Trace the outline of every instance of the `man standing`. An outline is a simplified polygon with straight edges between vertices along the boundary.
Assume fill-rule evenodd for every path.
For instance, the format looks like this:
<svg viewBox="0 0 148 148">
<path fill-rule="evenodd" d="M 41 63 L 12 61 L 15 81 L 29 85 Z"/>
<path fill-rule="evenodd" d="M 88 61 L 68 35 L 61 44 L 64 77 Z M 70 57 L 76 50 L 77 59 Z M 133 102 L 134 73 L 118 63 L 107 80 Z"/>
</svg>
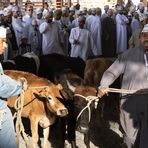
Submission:
<svg viewBox="0 0 148 148">
<path fill-rule="evenodd" d="M 83 60 L 87 60 L 88 58 L 93 56 L 96 55 L 96 48 L 94 44 L 93 40 L 88 30 L 86 29 L 84 29 L 85 21 L 86 20 L 84 16 L 80 16 L 78 20 L 79 24 L 79 27 L 74 28 L 71 30 L 71 34 L 70 35 L 69 40 L 71 44 L 71 48 L 72 47 L 70 56 L 73 57 L 79 57 L 83 59 Z"/>
<path fill-rule="evenodd" d="M 92 15 L 88 17 L 87 18 L 86 23 L 86 27 L 90 32 L 94 41 L 94 42 L 96 46 L 97 52 L 96 51 L 96 56 L 101 55 L 102 55 L 102 51 L 101 38 L 101 9 L 99 8 L 93 8 L 92 13 Z"/>
<path fill-rule="evenodd" d="M 7 106 L 7 103 L 6 98 L 20 94 L 22 90 L 22 86 L 23 82 L 18 82 L 12 79 L 3 73 L 3 70 L 1 64 L 0 65 L 0 147 L 3 148 L 16 148 L 16 141 L 14 127 L 12 115 L 10 110 Z M 0 27 L 0 54 L 3 54 L 5 51 L 7 47 L 6 40 L 6 29 L 2 27 Z"/>
<path fill-rule="evenodd" d="M 20 45 L 22 36 L 24 32 L 24 27 L 22 21 L 19 17 L 20 17 L 20 12 L 21 14 L 20 9 L 18 6 L 14 6 L 12 9 L 12 14 L 13 12 L 12 17 L 12 26 L 14 30 L 16 38 L 18 48 Z"/>
<path fill-rule="evenodd" d="M 138 47 L 140 44 L 140 34 L 144 26 L 145 25 L 146 25 L 148 21 L 147 20 L 147 16 L 148 15 L 144 14 L 140 16 L 139 15 L 140 27 L 140 28 L 134 32 L 133 32 L 131 37 L 129 41 L 129 47 L 131 48 Z"/>
<path fill-rule="evenodd" d="M 59 30 L 60 32 L 59 24 L 56 22 L 51 21 L 53 20 L 53 13 L 48 11 L 45 15 L 44 13 L 45 22 L 40 25 L 39 30 L 42 35 L 43 35 L 42 42 L 42 54 L 45 55 L 53 53 L 62 54 L 64 55 L 64 53 L 61 47 L 60 34 Z"/>
<path fill-rule="evenodd" d="M 102 20 L 102 53 L 103 57 L 116 57 L 116 26 L 113 19 L 112 18 L 113 14 L 113 10 L 111 9 L 109 9 L 107 13 L 108 13 L 108 16 L 106 17 Z"/>
<path fill-rule="evenodd" d="M 118 8 L 118 14 L 116 16 L 116 25 L 117 39 L 117 43 L 115 44 L 117 44 L 116 48 L 117 46 L 116 50 L 117 54 L 121 53 L 125 50 L 127 50 L 127 24 L 129 23 L 128 19 L 123 13 L 123 9 L 120 5 Z"/>
<path fill-rule="evenodd" d="M 147 113 L 148 107 L 148 92 L 146 91 L 148 88 L 148 60 L 147 56 L 148 52 L 148 23 L 143 29 L 140 35 L 141 46 L 139 47 L 133 48 L 126 51 L 107 69 L 103 75 L 100 85 L 98 94 L 102 97 L 107 91 L 106 87 L 107 89 L 120 75 L 124 75 L 122 77 L 122 83 L 121 87 L 122 89 L 133 90 L 137 90 L 137 93 L 131 94 L 130 95 L 125 92 L 122 96 L 120 102 L 120 122 L 124 132 L 124 142 L 128 148 L 136 147 L 141 148 L 147 148 L 148 144 L 148 111 Z M 141 92 L 144 92 L 142 93 L 138 92 L 141 90 L 146 90 Z"/>
</svg>

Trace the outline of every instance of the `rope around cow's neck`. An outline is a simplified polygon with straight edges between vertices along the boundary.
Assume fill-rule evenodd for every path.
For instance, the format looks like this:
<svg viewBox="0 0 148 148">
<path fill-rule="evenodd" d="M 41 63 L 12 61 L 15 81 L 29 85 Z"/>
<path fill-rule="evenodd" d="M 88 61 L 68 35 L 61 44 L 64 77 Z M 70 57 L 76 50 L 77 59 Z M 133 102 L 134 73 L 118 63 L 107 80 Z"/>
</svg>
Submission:
<svg viewBox="0 0 148 148">
<path fill-rule="evenodd" d="M 82 97 L 83 98 L 87 101 L 87 105 L 82 109 L 78 115 L 76 120 L 78 121 L 79 118 L 84 111 L 88 108 L 89 116 L 89 121 L 90 123 L 91 116 L 91 112 L 90 105 L 94 100 L 96 104 L 97 102 L 98 104 L 99 98 L 95 96 L 88 96 L 86 97 L 82 95 L 78 94 L 74 94 L 74 96 Z"/>
<path fill-rule="evenodd" d="M 18 97 L 15 102 L 14 107 L 16 110 L 15 114 L 14 114 L 13 118 L 16 118 L 16 122 L 15 127 L 16 133 L 17 139 L 16 137 L 17 143 L 18 144 L 19 144 L 19 140 L 21 136 L 23 140 L 24 138 L 24 141 L 26 145 L 26 147 L 28 147 L 29 148 L 30 146 L 29 140 L 27 134 L 25 132 L 21 117 L 22 111 L 23 111 L 24 101 L 24 94 L 26 90 L 40 89 L 49 88 L 48 86 L 44 86 L 32 87 L 27 87 L 27 89 L 23 87 L 22 92 Z M 23 79 L 25 82 L 26 84 L 27 82 L 27 81 L 24 77 Z"/>
<path fill-rule="evenodd" d="M 86 97 L 80 94 L 74 94 L 74 96 L 78 96 L 83 98 L 88 102 L 86 106 L 82 109 L 78 115 L 76 120 L 78 121 L 79 118 L 84 111 L 88 108 L 89 114 L 89 121 L 90 123 L 91 115 L 91 111 L 90 106 L 93 101 L 95 101 L 95 103 L 98 103 L 100 97 L 98 96 L 99 97 L 93 96 L 88 96 Z M 105 91 L 108 92 L 118 93 L 133 94 L 148 94 L 148 89 L 136 90 L 130 90 L 124 89 L 110 88 L 105 88 Z M 95 105 L 96 107 L 96 104 Z"/>
</svg>

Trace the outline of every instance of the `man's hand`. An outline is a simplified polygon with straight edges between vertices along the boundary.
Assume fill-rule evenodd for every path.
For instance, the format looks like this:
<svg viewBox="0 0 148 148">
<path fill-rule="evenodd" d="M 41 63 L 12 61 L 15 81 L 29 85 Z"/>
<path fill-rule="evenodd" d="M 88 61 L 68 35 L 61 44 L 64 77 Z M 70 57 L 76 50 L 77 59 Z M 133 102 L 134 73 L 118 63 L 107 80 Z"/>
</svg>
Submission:
<svg viewBox="0 0 148 148">
<path fill-rule="evenodd" d="M 74 40 L 74 44 L 79 44 L 79 41 L 78 40 Z"/>
<path fill-rule="evenodd" d="M 103 88 L 99 87 L 98 90 L 98 95 L 97 93 L 98 97 L 102 98 L 106 93 L 107 95 L 107 89 L 109 88 L 105 88 L 101 87 Z"/>
<path fill-rule="evenodd" d="M 23 90 L 27 90 L 28 88 L 28 83 L 26 78 L 22 77 L 17 80 L 22 83 L 22 86 Z"/>
</svg>

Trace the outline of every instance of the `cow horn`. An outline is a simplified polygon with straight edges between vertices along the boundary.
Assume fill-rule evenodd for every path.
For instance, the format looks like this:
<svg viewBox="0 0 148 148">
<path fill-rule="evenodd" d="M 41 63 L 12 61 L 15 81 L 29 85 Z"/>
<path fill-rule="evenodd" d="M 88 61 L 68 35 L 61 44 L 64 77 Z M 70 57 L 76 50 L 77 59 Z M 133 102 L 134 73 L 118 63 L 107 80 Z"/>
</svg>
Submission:
<svg viewBox="0 0 148 148">
<path fill-rule="evenodd" d="M 66 81 L 69 89 L 74 93 L 76 89 L 77 88 L 72 85 L 70 83 L 67 79 Z"/>
</svg>

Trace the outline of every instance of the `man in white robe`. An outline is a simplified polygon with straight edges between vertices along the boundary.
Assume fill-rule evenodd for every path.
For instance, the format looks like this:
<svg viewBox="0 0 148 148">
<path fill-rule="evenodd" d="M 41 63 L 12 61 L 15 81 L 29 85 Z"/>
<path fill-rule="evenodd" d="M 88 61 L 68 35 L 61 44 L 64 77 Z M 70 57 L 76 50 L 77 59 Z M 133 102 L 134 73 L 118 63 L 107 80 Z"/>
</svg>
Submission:
<svg viewBox="0 0 148 148">
<path fill-rule="evenodd" d="M 22 35 L 24 31 L 24 27 L 20 18 L 19 19 L 20 15 L 20 10 L 18 6 L 14 6 L 12 9 L 13 14 L 12 19 L 12 24 L 15 34 L 18 47 L 20 46 Z"/>
<path fill-rule="evenodd" d="M 96 55 L 102 55 L 101 39 L 101 9 L 99 8 L 94 9 L 92 10 L 92 14 L 91 16 L 87 18 L 87 22 L 86 26 L 87 28 L 90 32 L 94 41 L 95 45 L 97 49 Z"/>
<path fill-rule="evenodd" d="M 94 56 L 95 54 L 96 56 L 96 48 L 92 38 L 91 35 L 87 29 L 84 29 L 85 19 L 85 17 L 84 16 L 80 16 L 78 22 L 79 20 L 79 27 L 74 28 L 71 30 L 71 34 L 70 35 L 69 40 L 71 44 L 71 55 L 69 56 L 74 57 L 79 57 L 83 59 L 85 61 L 90 57 Z"/>
<path fill-rule="evenodd" d="M 38 26 L 40 26 L 44 21 L 45 23 L 45 19 L 42 18 L 43 14 L 42 15 L 43 11 L 42 8 L 37 8 L 35 12 L 36 12 L 36 18 Z"/>
<path fill-rule="evenodd" d="M 28 8 L 27 6 L 26 15 L 24 15 L 22 19 L 24 23 L 25 31 L 25 36 L 27 37 L 28 41 L 29 44 L 31 39 L 29 37 L 29 30 L 32 25 L 31 26 L 31 22 L 36 18 L 33 16 L 33 6 L 29 6 Z"/>
<path fill-rule="evenodd" d="M 116 50 L 117 49 L 116 53 L 119 54 L 117 53 L 122 53 L 123 51 L 127 49 L 127 23 L 129 23 L 129 21 L 127 17 L 122 13 L 123 9 L 121 6 L 118 8 L 119 13 L 116 15 L 116 24 L 117 40 L 117 46 Z"/>
<path fill-rule="evenodd" d="M 52 20 L 53 18 L 53 14 L 52 12 L 48 12 L 44 15 L 45 21 L 45 22 L 40 25 L 39 30 L 42 35 L 43 35 L 42 44 L 42 54 L 45 55 L 53 53 L 61 54 L 64 55 L 64 53 L 61 47 L 60 34 L 59 30 L 60 32 L 59 24 L 57 22 L 53 22 Z"/>
</svg>

